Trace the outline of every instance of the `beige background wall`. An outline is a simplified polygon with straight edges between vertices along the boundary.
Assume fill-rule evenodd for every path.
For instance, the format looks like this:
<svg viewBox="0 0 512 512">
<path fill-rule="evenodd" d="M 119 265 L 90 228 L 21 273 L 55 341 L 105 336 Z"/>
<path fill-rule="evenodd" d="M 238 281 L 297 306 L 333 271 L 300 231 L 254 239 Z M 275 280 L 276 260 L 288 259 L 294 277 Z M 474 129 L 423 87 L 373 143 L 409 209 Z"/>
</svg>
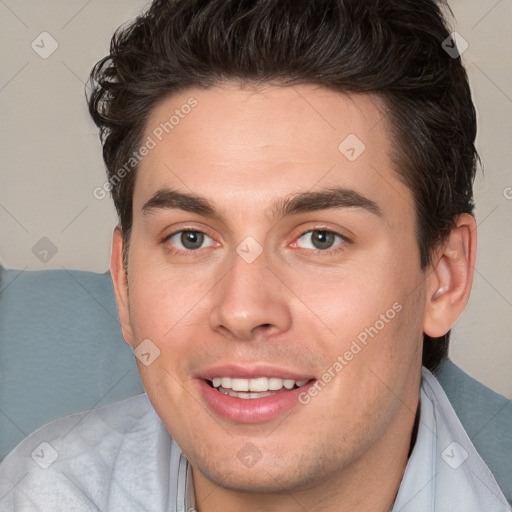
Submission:
<svg viewBox="0 0 512 512">
<path fill-rule="evenodd" d="M 92 191 L 106 182 L 97 132 L 87 113 L 84 97 L 84 84 L 94 63 L 106 53 L 113 30 L 143 9 L 146 3 L 139 0 L 68 0 L 64 1 L 0 0 L 0 135 L 1 153 L 0 192 L 0 260 L 5 267 L 35 269 L 64 267 L 102 272 L 108 269 L 111 232 L 117 220 L 110 199 L 97 200 Z M 479 176 L 475 185 L 479 231 L 479 247 L 473 294 L 468 308 L 453 330 L 451 356 L 464 370 L 494 389 L 512 398 L 512 30 L 512 2 L 508 0 L 451 0 L 457 21 L 455 28 L 470 45 L 463 55 L 468 68 L 479 115 L 478 148 L 485 166 L 485 176 Z M 43 236 L 50 240 L 57 252 L 45 264 L 34 255 L 32 248 Z M 57 43 L 58 47 L 50 56 L 45 57 Z"/>
</svg>

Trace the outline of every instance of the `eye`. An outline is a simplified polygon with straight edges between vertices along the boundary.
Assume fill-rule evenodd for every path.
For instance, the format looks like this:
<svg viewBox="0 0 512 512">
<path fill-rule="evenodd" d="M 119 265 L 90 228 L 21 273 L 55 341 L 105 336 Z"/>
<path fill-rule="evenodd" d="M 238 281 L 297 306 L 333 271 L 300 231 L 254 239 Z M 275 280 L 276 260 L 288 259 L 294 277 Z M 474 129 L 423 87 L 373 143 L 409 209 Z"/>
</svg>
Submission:
<svg viewBox="0 0 512 512">
<path fill-rule="evenodd" d="M 168 236 L 165 241 L 172 244 L 176 248 L 180 250 L 191 251 L 196 250 L 202 248 L 205 241 L 209 241 L 211 246 L 212 239 L 204 233 L 200 231 L 192 230 L 182 230 Z"/>
<path fill-rule="evenodd" d="M 343 236 L 328 230 L 310 230 L 300 236 L 296 245 L 301 248 L 326 251 L 340 245 L 340 244 L 345 241 Z"/>
</svg>

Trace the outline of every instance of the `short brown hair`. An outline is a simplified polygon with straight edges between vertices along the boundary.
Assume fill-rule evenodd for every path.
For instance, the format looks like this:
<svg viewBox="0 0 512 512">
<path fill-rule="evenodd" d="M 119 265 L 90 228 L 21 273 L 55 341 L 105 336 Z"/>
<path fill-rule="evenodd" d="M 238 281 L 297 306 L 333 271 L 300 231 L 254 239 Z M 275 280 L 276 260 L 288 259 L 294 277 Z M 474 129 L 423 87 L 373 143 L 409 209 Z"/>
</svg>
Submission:
<svg viewBox="0 0 512 512">
<path fill-rule="evenodd" d="M 91 116 L 100 129 L 104 160 L 111 181 L 141 143 L 149 114 L 158 102 L 174 93 L 193 87 L 208 87 L 229 79 L 251 83 L 314 84 L 344 92 L 377 94 L 385 102 L 390 129 L 399 149 L 392 156 L 399 176 L 412 192 L 415 201 L 417 238 L 423 271 L 430 265 L 433 249 L 447 237 L 459 213 L 473 213 L 473 185 L 478 159 L 474 144 L 476 133 L 476 118 L 466 72 L 458 56 L 446 52 L 442 44 L 451 36 L 441 8 L 449 9 L 442 0 L 155 0 L 147 11 L 127 26 L 117 30 L 111 41 L 110 54 L 97 63 L 91 74 L 89 104 Z M 111 188 L 124 236 L 124 249 L 128 248 L 132 219 L 132 203 L 136 172 L 136 167 Z M 433 371 L 447 354 L 449 333 L 437 340 L 424 335 L 423 363 Z"/>
</svg>

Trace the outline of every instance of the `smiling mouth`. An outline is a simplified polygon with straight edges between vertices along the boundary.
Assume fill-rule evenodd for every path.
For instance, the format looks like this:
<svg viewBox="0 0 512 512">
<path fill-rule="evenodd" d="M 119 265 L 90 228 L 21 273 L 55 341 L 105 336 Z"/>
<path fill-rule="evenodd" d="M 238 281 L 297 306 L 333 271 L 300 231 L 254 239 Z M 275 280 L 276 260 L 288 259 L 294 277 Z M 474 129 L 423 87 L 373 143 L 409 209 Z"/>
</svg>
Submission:
<svg viewBox="0 0 512 512">
<path fill-rule="evenodd" d="M 215 377 L 211 380 L 206 379 L 207 384 L 212 388 L 219 392 L 232 397 L 243 399 L 254 399 L 263 398 L 290 391 L 304 386 L 314 379 L 295 380 L 272 377 L 260 377 L 248 379 L 227 377 Z"/>
</svg>

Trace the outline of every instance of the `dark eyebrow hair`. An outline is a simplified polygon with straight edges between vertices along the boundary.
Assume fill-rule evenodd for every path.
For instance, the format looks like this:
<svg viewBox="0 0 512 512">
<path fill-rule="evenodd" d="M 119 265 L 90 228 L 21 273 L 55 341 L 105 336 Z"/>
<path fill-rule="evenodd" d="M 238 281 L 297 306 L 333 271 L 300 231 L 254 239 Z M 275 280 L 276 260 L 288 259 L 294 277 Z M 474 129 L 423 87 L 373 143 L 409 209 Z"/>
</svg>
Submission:
<svg viewBox="0 0 512 512">
<path fill-rule="evenodd" d="M 287 198 L 279 199 L 273 207 L 272 212 L 274 218 L 313 211 L 338 208 L 362 208 L 375 215 L 382 217 L 383 213 L 379 206 L 372 200 L 363 196 L 354 190 L 343 188 L 335 187 L 313 192 L 300 193 Z"/>
<path fill-rule="evenodd" d="M 318 191 L 293 194 L 289 197 L 277 200 L 271 208 L 272 218 L 278 218 L 296 214 L 329 209 L 342 208 L 361 208 L 379 217 L 383 216 L 382 210 L 375 202 L 350 189 L 333 187 Z M 222 214 L 205 198 L 172 189 L 160 189 L 142 206 L 143 213 L 148 213 L 153 210 L 164 209 L 178 209 L 203 215 L 223 219 Z"/>
<path fill-rule="evenodd" d="M 142 209 L 143 213 L 147 213 L 153 210 L 164 209 L 179 209 L 208 216 L 216 216 L 221 217 L 220 213 L 213 207 L 207 199 L 191 194 L 177 191 L 172 189 L 160 189 L 143 205 Z"/>
</svg>

